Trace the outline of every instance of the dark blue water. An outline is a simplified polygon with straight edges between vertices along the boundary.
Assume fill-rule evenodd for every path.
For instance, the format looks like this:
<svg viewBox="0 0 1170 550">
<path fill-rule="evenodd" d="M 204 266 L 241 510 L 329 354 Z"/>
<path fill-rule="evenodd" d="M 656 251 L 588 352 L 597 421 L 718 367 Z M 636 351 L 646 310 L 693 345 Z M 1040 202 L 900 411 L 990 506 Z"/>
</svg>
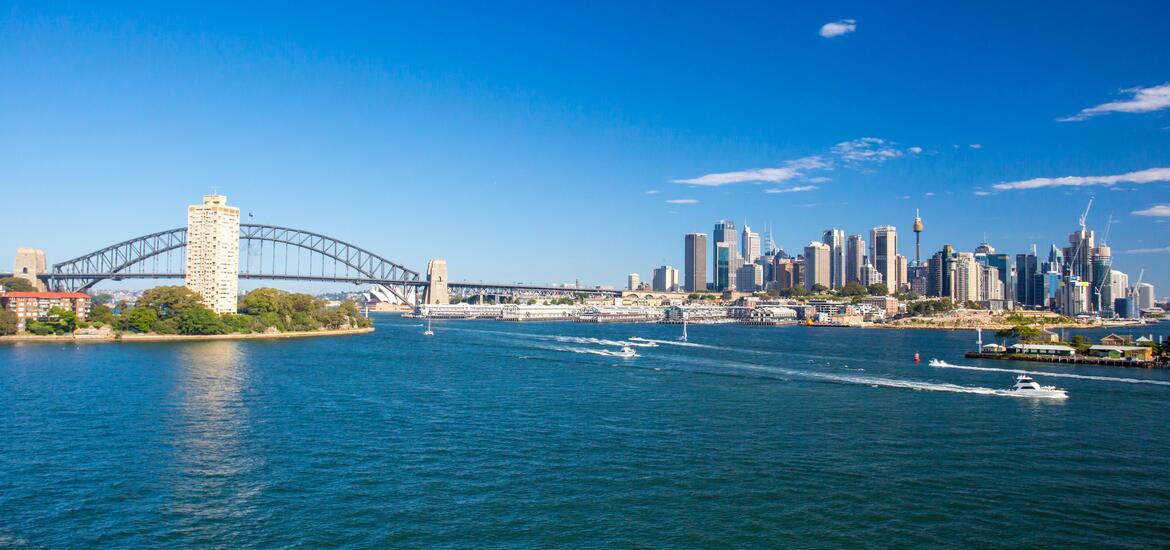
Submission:
<svg viewBox="0 0 1170 550">
<path fill-rule="evenodd" d="M 0 546 L 24 543 L 34 547 L 289 546 L 733 546 L 857 547 L 862 546 L 1164 546 L 1170 535 L 1170 433 L 1167 420 L 1170 392 L 1170 372 L 964 360 L 960 353 L 974 344 L 972 332 L 690 326 L 692 346 L 662 345 L 628 361 L 587 352 L 607 347 L 577 338 L 675 338 L 680 327 L 649 325 L 512 324 L 493 322 L 437 322 L 429 339 L 413 321 L 381 316 L 374 335 L 299 340 L 162 344 L 27 345 L 0 346 Z M 1131 378 L 1134 382 L 1037 376 L 1069 390 L 1068 402 L 1041 402 L 986 393 L 1012 384 L 1012 373 L 924 367 L 930 356 L 965 365 Z M 923 366 L 909 361 L 915 351 L 923 352 Z"/>
</svg>

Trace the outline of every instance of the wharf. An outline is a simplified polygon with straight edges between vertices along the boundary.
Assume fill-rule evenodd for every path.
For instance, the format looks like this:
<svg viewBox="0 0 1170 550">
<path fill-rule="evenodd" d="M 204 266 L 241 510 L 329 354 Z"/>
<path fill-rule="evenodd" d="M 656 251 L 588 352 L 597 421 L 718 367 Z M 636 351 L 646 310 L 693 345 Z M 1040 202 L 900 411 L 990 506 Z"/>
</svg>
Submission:
<svg viewBox="0 0 1170 550">
<path fill-rule="evenodd" d="M 993 353 L 977 352 L 966 352 L 964 357 L 978 359 L 1025 361 L 1070 364 L 1081 364 L 1149 368 L 1164 366 L 1152 361 L 1140 361 L 1102 357 L 1095 357 L 1078 355 L 1074 356 L 1046 356 L 1026 354 Z"/>
</svg>

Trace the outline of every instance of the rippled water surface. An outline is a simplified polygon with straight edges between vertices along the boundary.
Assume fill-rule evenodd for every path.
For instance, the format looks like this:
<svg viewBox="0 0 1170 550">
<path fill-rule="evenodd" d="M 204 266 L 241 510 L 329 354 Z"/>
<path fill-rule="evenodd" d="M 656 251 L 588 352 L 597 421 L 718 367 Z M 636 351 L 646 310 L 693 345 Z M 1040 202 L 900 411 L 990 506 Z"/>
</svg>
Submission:
<svg viewBox="0 0 1170 550">
<path fill-rule="evenodd" d="M 26 544 L 33 547 L 284 546 L 712 546 L 1102 546 L 1144 548 L 1167 545 L 1170 535 L 1170 372 L 965 360 L 961 351 L 974 346 L 972 332 L 691 326 L 691 346 L 672 343 L 680 327 L 651 325 L 516 324 L 474 321 L 434 323 L 435 337 L 422 337 L 417 321 L 386 316 L 370 335 L 278 341 L 0 346 L 0 546 Z M 995 369 L 1035 371 L 1039 381 L 1068 389 L 1067 402 L 1038 401 L 992 394 L 1012 384 L 1013 373 Z M 597 354 L 631 335 L 664 341 L 657 347 L 639 347 L 640 358 L 624 359 Z M 931 356 L 980 370 L 925 367 Z"/>
</svg>

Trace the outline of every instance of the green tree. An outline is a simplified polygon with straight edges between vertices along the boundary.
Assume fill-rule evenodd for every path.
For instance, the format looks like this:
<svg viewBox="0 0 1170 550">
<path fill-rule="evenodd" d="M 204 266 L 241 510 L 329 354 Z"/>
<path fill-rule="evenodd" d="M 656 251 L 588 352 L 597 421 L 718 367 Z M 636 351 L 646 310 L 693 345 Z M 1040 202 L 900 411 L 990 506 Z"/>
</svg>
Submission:
<svg viewBox="0 0 1170 550">
<path fill-rule="evenodd" d="M 91 321 L 105 324 L 109 324 L 113 323 L 114 319 L 113 311 L 106 305 L 99 304 L 92 306 L 88 317 Z"/>
<path fill-rule="evenodd" d="M 7 335 L 15 335 L 18 331 L 19 321 L 15 312 L 4 310 L 0 310 L 0 336 Z"/>
<path fill-rule="evenodd" d="M 851 281 L 842 288 L 840 292 L 841 296 L 864 296 L 868 294 L 867 288 L 856 281 Z"/>
<path fill-rule="evenodd" d="M 158 313 L 154 309 L 143 307 L 135 307 L 129 311 L 129 313 L 122 315 L 125 319 L 125 328 L 136 332 L 143 333 L 150 332 L 151 328 L 159 319 Z"/>
<path fill-rule="evenodd" d="M 93 305 L 98 306 L 107 306 L 113 303 L 113 298 L 110 294 L 104 293 L 93 295 L 92 300 Z"/>
<path fill-rule="evenodd" d="M 780 295 L 786 297 L 791 297 L 795 298 L 804 297 L 809 295 L 809 291 L 805 289 L 803 285 L 796 285 L 780 291 Z"/>
<path fill-rule="evenodd" d="M 154 310 L 160 319 L 176 316 L 188 309 L 199 308 L 203 307 L 200 295 L 183 286 L 161 286 L 145 291 L 136 302 L 136 308 L 148 308 Z"/>
<path fill-rule="evenodd" d="M 190 335 L 206 335 L 223 334 L 228 332 L 227 327 L 219 316 L 209 309 L 203 308 L 190 308 L 182 311 L 177 318 L 177 329 L 179 334 Z"/>
<path fill-rule="evenodd" d="M 813 285 L 812 290 L 813 292 L 818 294 L 823 293 L 829 290 L 829 288 L 822 284 L 818 283 Z"/>
<path fill-rule="evenodd" d="M 887 285 L 883 283 L 876 283 L 867 286 L 867 291 L 869 295 L 878 296 L 884 296 L 889 295 L 889 291 Z"/>
<path fill-rule="evenodd" d="M 4 287 L 6 291 L 21 292 L 33 292 L 37 290 L 35 286 L 25 279 L 18 277 L 6 277 L 1 279 L 0 280 L 0 286 Z"/>
<path fill-rule="evenodd" d="M 73 332 L 77 328 L 78 322 L 76 312 L 58 307 L 52 307 L 47 313 L 48 321 L 45 323 L 52 328 L 54 332 L 64 334 Z"/>
</svg>

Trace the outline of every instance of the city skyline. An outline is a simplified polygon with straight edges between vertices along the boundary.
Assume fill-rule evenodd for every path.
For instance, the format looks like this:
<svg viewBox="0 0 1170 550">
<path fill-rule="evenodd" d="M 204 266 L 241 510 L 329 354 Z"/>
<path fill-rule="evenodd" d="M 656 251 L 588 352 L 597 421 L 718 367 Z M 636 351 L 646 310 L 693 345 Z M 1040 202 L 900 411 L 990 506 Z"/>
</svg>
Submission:
<svg viewBox="0 0 1170 550">
<path fill-rule="evenodd" d="M 791 13 L 782 6 L 744 5 L 713 13 L 690 7 L 616 10 L 601 4 L 568 15 L 561 6 L 537 9 L 524 21 L 507 20 L 473 4 L 441 14 L 364 7 L 364 19 L 317 12 L 290 13 L 278 29 L 265 24 L 268 13 L 239 11 L 230 20 L 214 21 L 197 8 L 103 6 L 91 13 L 35 4 L 0 10 L 0 69 L 10 76 L 0 107 L 9 131 L 0 137 L 0 171 L 9 201 L 29 203 L 46 191 L 85 199 L 87 225 L 46 224 L 34 210 L 14 211 L 0 249 L 46 249 L 50 265 L 144 233 L 183 225 L 181 206 L 217 187 L 256 221 L 317 230 L 351 240 L 420 271 L 433 256 L 447 258 L 453 279 L 605 284 L 619 287 L 631 270 L 648 280 L 653 266 L 683 266 L 678 235 L 711 231 L 712 220 L 728 219 L 768 228 L 790 254 L 831 227 L 853 236 L 890 223 L 901 236 L 897 252 L 912 260 L 911 221 L 921 208 L 923 258 L 949 244 L 970 252 L 985 238 L 1008 255 L 1065 243 L 1090 195 L 1096 199 L 1087 224 L 1103 235 L 1109 215 L 1113 268 L 1170 289 L 1170 139 L 1165 83 L 1170 81 L 1169 38 L 1158 30 L 1167 6 L 1109 14 L 1115 25 L 1095 26 L 1103 9 L 1089 5 L 1052 14 L 1016 5 L 1013 19 L 1001 17 L 1003 8 L 936 6 L 913 13 L 857 3 Z M 704 26 L 713 34 L 700 45 L 674 40 L 708 19 L 740 19 L 746 10 L 754 24 Z M 546 254 L 501 253 L 500 241 L 522 231 Z M 441 204 L 443 222 L 412 232 L 414 215 Z M 1093 45 L 1059 29 L 1089 25 L 1099 34 Z M 821 33 L 825 24 L 848 19 L 851 29 Z"/>
</svg>

